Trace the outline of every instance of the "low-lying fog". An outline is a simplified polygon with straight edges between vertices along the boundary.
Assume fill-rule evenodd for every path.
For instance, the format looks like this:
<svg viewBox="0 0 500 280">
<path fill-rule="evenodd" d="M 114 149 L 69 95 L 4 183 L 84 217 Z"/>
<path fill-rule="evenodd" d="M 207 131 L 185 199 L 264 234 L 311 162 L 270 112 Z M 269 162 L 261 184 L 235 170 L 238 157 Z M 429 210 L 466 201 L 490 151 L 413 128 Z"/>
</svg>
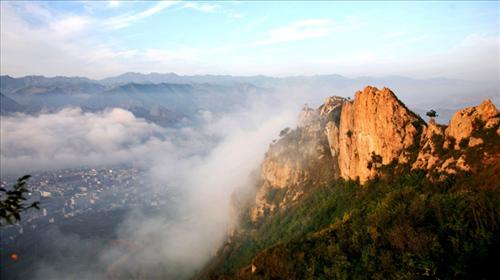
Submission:
<svg viewBox="0 0 500 280">
<path fill-rule="evenodd" d="M 37 263 L 36 279 L 68 279 L 80 274 L 86 279 L 104 279 L 123 276 L 122 271 L 147 278 L 161 276 L 182 277 L 190 274 L 214 254 L 226 232 L 229 198 L 233 189 L 250 183 L 250 173 L 257 168 L 268 146 L 283 127 L 293 126 L 301 103 L 291 97 L 288 102 L 256 99 L 245 107 L 224 116 L 201 110 L 202 123 L 190 127 L 174 128 L 164 128 L 136 117 L 126 109 L 110 108 L 100 112 L 84 112 L 79 108 L 66 108 L 51 114 L 3 116 L 1 120 L 1 148 L 2 174 L 8 175 L 85 166 L 91 167 L 124 164 L 134 164 L 145 170 L 151 186 L 168 186 L 170 190 L 176 187 L 183 194 L 174 218 L 171 213 L 145 214 L 138 209 L 132 209 L 123 223 L 116 228 L 118 239 L 134 245 L 133 253 L 120 252 L 123 248 L 98 248 L 103 243 L 82 238 L 74 234 L 64 234 L 58 230 L 52 230 L 49 238 L 45 241 L 60 249 L 74 252 L 75 258 L 62 258 L 49 262 L 42 259 Z M 92 261 L 88 256 L 97 254 Z"/>
</svg>

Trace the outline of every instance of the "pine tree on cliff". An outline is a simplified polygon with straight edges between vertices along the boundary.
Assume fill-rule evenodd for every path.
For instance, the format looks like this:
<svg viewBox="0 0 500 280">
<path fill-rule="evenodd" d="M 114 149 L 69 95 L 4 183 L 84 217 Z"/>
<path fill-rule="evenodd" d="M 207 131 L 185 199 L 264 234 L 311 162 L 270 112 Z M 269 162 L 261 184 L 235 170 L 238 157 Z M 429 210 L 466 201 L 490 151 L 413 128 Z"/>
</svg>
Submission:
<svg viewBox="0 0 500 280">
<path fill-rule="evenodd" d="M 435 118 L 439 116 L 435 110 L 432 109 L 430 110 L 426 113 L 427 116 L 431 118 Z"/>
</svg>

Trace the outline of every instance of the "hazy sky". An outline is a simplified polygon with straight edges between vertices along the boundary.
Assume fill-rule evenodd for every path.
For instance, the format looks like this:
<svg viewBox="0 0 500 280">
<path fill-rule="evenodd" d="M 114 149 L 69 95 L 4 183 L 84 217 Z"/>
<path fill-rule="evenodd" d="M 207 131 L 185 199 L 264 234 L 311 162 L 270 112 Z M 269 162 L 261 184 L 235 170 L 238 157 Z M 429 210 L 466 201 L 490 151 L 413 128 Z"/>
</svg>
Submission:
<svg viewBox="0 0 500 280">
<path fill-rule="evenodd" d="M 1 73 L 16 76 L 34 74 L 53 75 L 75 75 L 99 78 L 129 72 L 175 72 L 179 74 L 222 74 L 245 75 L 262 74 L 278 76 L 302 74 L 306 75 L 335 73 L 349 76 L 372 75 L 405 75 L 420 78 L 440 76 L 476 80 L 499 80 L 499 2 L 457 2 L 445 1 L 403 2 L 399 1 L 377 2 L 238 2 L 175 2 L 165 1 L 121 2 L 117 1 L 1 2 Z"/>
</svg>

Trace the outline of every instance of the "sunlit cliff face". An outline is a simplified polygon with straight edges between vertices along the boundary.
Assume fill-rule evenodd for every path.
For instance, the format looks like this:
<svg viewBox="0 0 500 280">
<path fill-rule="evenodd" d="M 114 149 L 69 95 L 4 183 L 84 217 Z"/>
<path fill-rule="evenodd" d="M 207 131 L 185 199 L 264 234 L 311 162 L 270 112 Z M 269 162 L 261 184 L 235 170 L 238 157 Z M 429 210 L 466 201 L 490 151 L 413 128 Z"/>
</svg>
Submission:
<svg viewBox="0 0 500 280">
<path fill-rule="evenodd" d="M 258 189 L 249 213 L 251 220 L 255 222 L 269 212 L 285 209 L 301 198 L 309 187 L 323 185 L 337 178 L 348 180 L 359 180 L 361 184 L 381 173 L 377 169 L 384 165 L 394 164 L 407 164 L 413 169 L 423 169 L 430 173 L 437 172 L 447 174 L 455 174 L 459 171 L 474 171 L 484 163 L 490 163 L 499 159 L 498 151 L 480 152 L 472 157 L 463 147 L 477 147 L 488 141 L 498 141 L 500 120 L 498 111 L 491 100 L 486 100 L 479 105 L 462 109 L 455 113 L 448 126 L 436 124 L 434 118 L 428 123 L 407 108 L 389 88 L 380 89 L 370 86 L 356 93 L 353 100 L 336 97 L 327 98 L 319 108 L 315 110 L 305 106 L 300 114 L 297 128 L 285 131 L 280 139 L 270 147 L 261 166 L 262 182 L 258 185 Z"/>
</svg>

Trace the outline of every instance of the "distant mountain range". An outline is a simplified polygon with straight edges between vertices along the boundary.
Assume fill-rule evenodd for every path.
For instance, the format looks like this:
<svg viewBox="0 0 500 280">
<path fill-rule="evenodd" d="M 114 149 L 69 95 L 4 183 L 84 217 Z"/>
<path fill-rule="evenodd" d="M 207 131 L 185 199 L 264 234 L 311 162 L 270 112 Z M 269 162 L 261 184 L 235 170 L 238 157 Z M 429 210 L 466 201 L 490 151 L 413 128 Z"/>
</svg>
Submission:
<svg viewBox="0 0 500 280">
<path fill-rule="evenodd" d="M 0 93 L 0 111 L 2 115 L 17 112 L 19 112 L 23 110 L 23 106 L 22 106 L 16 102 L 16 101 L 11 98 Z"/>
<path fill-rule="evenodd" d="M 226 84 L 191 83 L 172 83 L 162 82 L 156 83 L 131 81 L 126 83 L 99 81 L 77 77 L 59 77 L 49 78 L 41 76 L 30 76 L 19 78 L 13 78 L 9 76 L 1 76 L 2 114 L 9 114 L 20 112 L 32 114 L 56 111 L 69 106 L 78 106 L 87 111 L 94 111 L 112 107 L 119 107 L 132 111 L 135 115 L 165 126 L 175 125 L 182 121 L 192 121 L 196 119 L 198 112 L 204 110 L 222 113 L 238 106 L 244 106 L 250 96 L 265 93 L 269 90 L 249 84 L 240 83 Z"/>
<path fill-rule="evenodd" d="M 245 106 L 251 96 L 273 93 L 281 94 L 282 97 L 294 96 L 299 97 L 301 101 L 319 104 L 322 100 L 322 96 L 329 95 L 350 96 L 355 90 L 367 84 L 381 87 L 388 86 L 400 92 L 400 98 L 414 110 L 421 114 L 430 108 L 437 109 L 444 120 L 451 118 L 450 114 L 458 108 L 476 103 L 485 98 L 490 98 L 495 103 L 499 104 L 498 89 L 493 85 L 443 78 L 426 79 L 422 80 L 399 76 L 350 78 L 339 75 L 294 76 L 288 77 L 214 75 L 197 75 L 189 76 L 172 73 L 154 73 L 146 74 L 129 72 L 118 76 L 97 80 L 81 77 L 59 77 L 29 76 L 17 78 L 5 75 L 0 76 L 0 92 L 6 97 L 2 97 L 2 114 L 17 112 L 34 113 L 42 111 L 53 111 L 68 106 L 78 106 L 88 110 L 100 110 L 107 107 L 120 107 L 137 112 L 148 119 L 159 121 L 143 112 L 152 110 L 153 105 L 167 112 L 170 119 L 159 123 L 166 124 L 175 123 L 184 118 L 192 118 L 197 111 L 204 110 L 215 112 L 223 112 L 239 106 Z"/>
</svg>

